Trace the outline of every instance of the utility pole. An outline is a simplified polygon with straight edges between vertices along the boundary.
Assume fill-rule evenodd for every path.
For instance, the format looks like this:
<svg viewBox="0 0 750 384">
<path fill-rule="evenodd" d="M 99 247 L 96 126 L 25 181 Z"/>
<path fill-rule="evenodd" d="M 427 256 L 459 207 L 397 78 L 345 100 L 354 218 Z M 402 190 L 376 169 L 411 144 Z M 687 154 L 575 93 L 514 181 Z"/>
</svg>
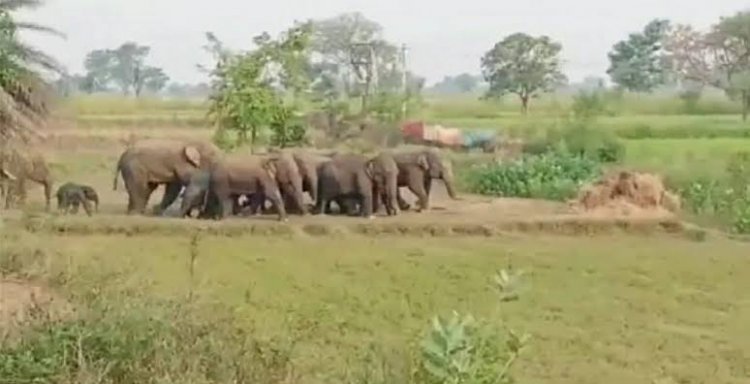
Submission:
<svg viewBox="0 0 750 384">
<path fill-rule="evenodd" d="M 402 85 L 403 98 L 402 103 L 402 120 L 405 120 L 407 115 L 407 97 L 408 93 L 407 74 L 407 48 L 405 44 L 402 44 L 401 49 L 401 61 L 402 79 L 401 77 Z"/>
<path fill-rule="evenodd" d="M 364 90 L 362 96 L 362 113 L 366 114 L 369 105 L 369 98 L 373 87 L 373 83 L 377 83 L 377 76 L 375 63 L 376 57 L 373 45 L 369 43 L 354 43 L 351 47 L 351 62 L 355 70 L 355 74 L 360 82 L 364 83 Z M 364 74 L 360 71 L 364 70 Z"/>
</svg>

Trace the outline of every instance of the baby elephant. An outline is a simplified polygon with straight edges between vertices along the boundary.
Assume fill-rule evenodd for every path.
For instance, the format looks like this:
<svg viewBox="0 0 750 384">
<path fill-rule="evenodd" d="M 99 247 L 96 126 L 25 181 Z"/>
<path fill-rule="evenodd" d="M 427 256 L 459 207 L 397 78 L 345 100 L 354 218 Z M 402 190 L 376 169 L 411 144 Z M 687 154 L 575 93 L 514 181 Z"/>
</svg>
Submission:
<svg viewBox="0 0 750 384">
<path fill-rule="evenodd" d="M 87 215 L 91 216 L 91 207 L 90 202 L 94 203 L 95 212 L 98 212 L 99 198 L 95 190 L 89 186 L 69 182 L 59 187 L 57 194 L 58 210 L 61 210 L 65 213 L 77 213 L 80 205 L 82 205 Z"/>
</svg>

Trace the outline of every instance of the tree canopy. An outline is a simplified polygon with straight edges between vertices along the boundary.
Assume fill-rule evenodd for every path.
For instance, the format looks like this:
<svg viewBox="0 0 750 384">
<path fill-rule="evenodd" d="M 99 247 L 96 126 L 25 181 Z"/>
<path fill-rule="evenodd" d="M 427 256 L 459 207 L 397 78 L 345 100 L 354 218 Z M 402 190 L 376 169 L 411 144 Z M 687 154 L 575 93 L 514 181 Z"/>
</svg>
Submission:
<svg viewBox="0 0 750 384">
<path fill-rule="evenodd" d="M 127 42 L 115 49 L 99 49 L 89 52 L 86 57 L 84 63 L 86 74 L 82 79 L 81 89 L 91 92 L 108 90 L 113 86 L 117 87 L 124 95 L 133 94 L 138 97 L 144 89 L 154 92 L 158 92 L 165 87 L 169 78 L 161 68 L 150 66 L 145 63 L 150 51 L 150 47 L 131 42 Z"/>
<path fill-rule="evenodd" d="M 723 18 L 707 32 L 703 33 L 687 25 L 677 25 L 670 32 L 665 42 L 666 60 L 667 67 L 680 81 L 691 84 L 716 87 L 725 91 L 728 96 L 739 101 L 742 106 L 743 120 L 746 120 L 750 111 L 750 11 L 736 13 L 732 16 Z"/>
<path fill-rule="evenodd" d="M 638 92 L 650 92 L 656 87 L 664 83 L 665 76 L 661 53 L 663 41 L 669 28 L 669 21 L 660 19 L 656 19 L 647 24 L 642 32 L 630 34 L 628 38 L 615 44 L 608 56 L 610 63 L 607 73 L 615 84 L 625 89 Z"/>
<path fill-rule="evenodd" d="M 528 110 L 529 98 L 536 97 L 539 93 L 551 90 L 553 87 L 566 81 L 565 77 L 561 70 L 561 64 L 559 56 L 563 46 L 546 36 L 535 37 L 522 33 L 515 33 L 503 39 L 484 55 L 481 62 L 484 77 L 490 86 L 486 96 L 492 98 L 500 97 L 508 93 L 516 94 L 521 100 L 524 113 Z"/>
<path fill-rule="evenodd" d="M 18 21 L 12 16 L 13 12 L 28 8 L 36 8 L 44 3 L 40 0 L 0 1 L 0 137 L 6 139 L 10 137 L 18 137 L 27 138 L 28 134 L 35 131 L 36 126 L 43 122 L 48 113 L 48 104 L 51 94 L 49 86 L 43 79 L 44 73 L 63 73 L 63 68 L 56 60 L 41 51 L 22 42 L 17 35 L 21 31 L 26 30 L 62 36 L 62 34 L 50 28 L 32 23 Z"/>
</svg>

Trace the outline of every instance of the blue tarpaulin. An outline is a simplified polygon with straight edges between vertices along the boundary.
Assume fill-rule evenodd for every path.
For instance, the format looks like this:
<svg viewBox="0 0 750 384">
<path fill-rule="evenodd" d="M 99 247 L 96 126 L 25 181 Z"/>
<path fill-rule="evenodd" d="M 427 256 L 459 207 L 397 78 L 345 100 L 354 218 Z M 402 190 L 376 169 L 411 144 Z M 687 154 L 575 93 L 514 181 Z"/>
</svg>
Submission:
<svg viewBox="0 0 750 384">
<path fill-rule="evenodd" d="M 464 146 L 472 148 L 481 146 L 495 139 L 495 132 L 488 130 L 483 130 L 479 131 L 467 131 L 463 132 L 463 142 Z"/>
</svg>

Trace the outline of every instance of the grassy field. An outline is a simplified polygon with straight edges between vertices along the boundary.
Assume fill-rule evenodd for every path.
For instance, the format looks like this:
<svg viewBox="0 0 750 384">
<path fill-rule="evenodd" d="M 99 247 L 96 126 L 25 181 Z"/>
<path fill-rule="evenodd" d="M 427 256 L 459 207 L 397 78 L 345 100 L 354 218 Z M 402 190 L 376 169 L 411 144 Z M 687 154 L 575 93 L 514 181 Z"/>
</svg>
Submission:
<svg viewBox="0 0 750 384">
<path fill-rule="evenodd" d="M 528 238 L 523 236 L 491 239 L 462 238 L 421 240 L 407 237 L 338 237 L 334 238 L 202 237 L 193 274 L 190 270 L 189 237 L 140 236 L 136 238 L 93 234 L 88 236 L 37 234 L 32 247 L 47 258 L 39 262 L 55 273 L 61 289 L 71 297 L 84 297 L 92 290 L 111 303 L 124 303 L 144 297 L 185 300 L 192 291 L 200 309 L 217 302 L 234 310 L 238 324 L 268 338 L 294 341 L 293 360 L 301 383 L 351 382 L 353 373 L 380 359 L 397 365 L 398 356 L 409 356 L 433 315 L 447 315 L 453 310 L 496 321 L 506 318 L 508 327 L 533 334 L 534 340 L 516 368 L 519 382 L 590 383 L 658 382 L 669 378 L 675 382 L 745 382 L 750 366 L 744 353 L 750 346 L 742 327 L 750 320 L 750 304 L 745 293 L 750 287 L 749 245 L 717 239 L 700 243 L 661 237 L 648 238 L 627 236 L 580 239 L 550 236 Z M 510 264 L 527 272 L 521 300 L 499 306 L 497 294 L 491 289 L 491 273 Z"/>
<path fill-rule="evenodd" d="M 111 191 L 114 163 L 129 135 L 208 138 L 211 133 L 203 119 L 206 107 L 198 102 L 77 98 L 59 106 L 59 117 L 68 122 L 54 128 L 44 148 L 59 182 L 74 180 L 95 185 L 102 195 L 104 215 L 94 218 L 49 218 L 42 213 L 0 212 L 0 280 L 12 277 L 38 282 L 60 293 L 78 309 L 78 318 L 89 319 L 82 331 L 72 332 L 71 352 L 83 338 L 90 364 L 71 363 L 62 382 L 95 382 L 97 368 L 110 373 L 108 361 L 126 361 L 120 382 L 229 382 L 221 373 L 242 371 L 228 362 L 261 361 L 259 371 L 281 364 L 284 378 L 243 379 L 236 382 L 355 383 L 420 383 L 413 376 L 420 363 L 419 344 L 435 315 L 449 315 L 453 310 L 533 335 L 513 371 L 519 383 L 745 383 L 750 375 L 750 337 L 743 331 L 750 318 L 750 243 L 732 240 L 717 232 L 700 230 L 700 236 L 684 236 L 647 230 L 587 232 L 584 223 L 572 222 L 568 237 L 528 225 L 509 230 L 487 231 L 491 220 L 532 220 L 541 202 L 475 203 L 461 212 L 461 230 L 408 230 L 410 225 L 449 225 L 455 218 L 439 211 L 424 219 L 404 219 L 388 231 L 320 229 L 318 221 L 297 219 L 284 231 L 237 229 L 239 219 L 207 228 L 193 245 L 190 234 L 202 225 L 151 218 L 130 221 L 118 215 L 125 207 L 124 191 Z M 650 136 L 627 140 L 625 165 L 678 178 L 722 172 L 728 154 L 750 148 L 750 141 L 740 137 L 657 139 Z M 734 105 L 717 97 L 702 101 L 703 114 L 680 115 L 680 101 L 645 98 L 612 103 L 613 115 L 599 118 L 603 128 L 623 132 L 702 130 L 741 132 L 749 127 L 741 122 Z M 448 125 L 509 129 L 521 135 L 555 126 L 570 103 L 568 98 L 541 99 L 529 117 L 520 117 L 512 101 L 494 106 L 472 100 L 428 100 L 425 118 Z M 519 301 L 501 303 L 492 282 L 495 272 L 510 265 L 525 272 Z M 237 348 L 247 334 L 281 349 L 270 356 Z M 30 344 L 28 355 L 45 356 L 60 343 Z M 156 325 L 163 318 L 182 331 L 173 340 Z M 70 330 L 55 322 L 41 334 L 67 338 Z M 39 209 L 40 193 L 37 186 L 30 191 L 31 211 Z M 121 313 L 143 317 L 134 323 L 123 320 Z M 90 380 L 82 380 L 84 368 L 95 371 Z M 0 342 L 6 354 L 18 345 Z M 52 225 L 31 225 L 33 219 Z M 358 228 L 357 218 L 345 223 Z"/>
</svg>

